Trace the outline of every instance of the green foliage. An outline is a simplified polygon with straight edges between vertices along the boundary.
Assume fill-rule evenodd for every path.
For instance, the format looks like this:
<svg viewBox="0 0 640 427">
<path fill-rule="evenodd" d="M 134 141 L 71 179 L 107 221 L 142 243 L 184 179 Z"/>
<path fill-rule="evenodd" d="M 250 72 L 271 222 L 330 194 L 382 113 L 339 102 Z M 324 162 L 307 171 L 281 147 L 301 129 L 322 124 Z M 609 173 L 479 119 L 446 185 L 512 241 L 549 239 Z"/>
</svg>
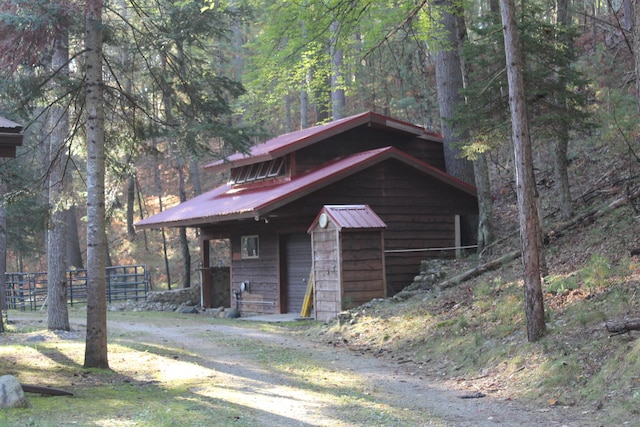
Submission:
<svg viewBox="0 0 640 427">
<path fill-rule="evenodd" d="M 591 291 L 602 287 L 606 288 L 613 271 L 610 261 L 605 257 L 599 254 L 595 254 L 591 256 L 586 267 L 581 271 L 580 276 L 584 285 Z"/>
<path fill-rule="evenodd" d="M 571 274 L 569 275 L 551 275 L 545 278 L 544 283 L 546 286 L 546 292 L 557 294 L 563 293 L 567 291 L 577 289 L 580 285 L 578 276 L 575 274 Z"/>
<path fill-rule="evenodd" d="M 328 2 L 255 2 L 256 18 L 247 45 L 248 57 L 244 81 L 249 93 L 242 99 L 247 118 L 254 122 L 272 126 L 272 134 L 290 130 L 272 125 L 274 116 L 300 118 L 299 94 L 304 91 L 308 97 L 311 110 L 316 112 L 315 119 L 309 119 L 310 126 L 329 117 L 331 59 L 329 45 L 332 35 L 329 28 L 333 22 L 339 22 L 339 32 L 333 36 L 337 49 L 344 51 L 340 85 L 349 100 L 347 113 L 374 110 L 427 125 L 439 121 L 434 100 L 435 87 L 431 84 L 433 76 L 425 76 L 424 72 L 428 57 L 418 31 L 411 21 L 405 21 L 414 11 L 415 6 L 409 2 L 392 3 L 365 1 L 356 3 L 335 0 Z"/>
<path fill-rule="evenodd" d="M 540 140 L 556 138 L 565 125 L 571 130 L 583 131 L 590 128 L 589 115 L 586 106 L 587 99 L 584 89 L 588 82 L 575 66 L 579 54 L 573 47 L 578 28 L 558 25 L 546 18 L 552 13 L 536 2 L 525 2 L 520 12 L 518 29 L 524 57 L 523 75 L 532 136 Z M 463 47 L 463 55 L 470 69 L 469 82 L 463 93 L 468 102 L 457 111 L 454 122 L 471 135 L 464 148 L 465 155 L 473 159 L 479 154 L 490 150 L 510 136 L 510 117 L 508 101 L 508 84 L 506 79 L 502 25 L 493 15 L 487 13 L 471 26 L 471 40 Z"/>
</svg>

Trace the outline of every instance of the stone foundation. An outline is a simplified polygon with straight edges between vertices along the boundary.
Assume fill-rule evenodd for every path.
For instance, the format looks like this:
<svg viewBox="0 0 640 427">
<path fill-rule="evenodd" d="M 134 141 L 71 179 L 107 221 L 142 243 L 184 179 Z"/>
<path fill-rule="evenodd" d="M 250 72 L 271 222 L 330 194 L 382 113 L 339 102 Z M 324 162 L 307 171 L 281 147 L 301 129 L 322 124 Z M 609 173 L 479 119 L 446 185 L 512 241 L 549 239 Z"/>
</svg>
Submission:
<svg viewBox="0 0 640 427">
<path fill-rule="evenodd" d="M 226 317 L 225 309 L 223 307 L 212 309 L 203 309 L 200 305 L 200 286 L 197 285 L 189 288 L 183 288 L 165 291 L 149 292 L 145 301 L 141 302 L 130 301 L 109 305 L 109 311 L 154 311 L 177 312 L 188 314 L 205 314 L 214 317 Z"/>
</svg>

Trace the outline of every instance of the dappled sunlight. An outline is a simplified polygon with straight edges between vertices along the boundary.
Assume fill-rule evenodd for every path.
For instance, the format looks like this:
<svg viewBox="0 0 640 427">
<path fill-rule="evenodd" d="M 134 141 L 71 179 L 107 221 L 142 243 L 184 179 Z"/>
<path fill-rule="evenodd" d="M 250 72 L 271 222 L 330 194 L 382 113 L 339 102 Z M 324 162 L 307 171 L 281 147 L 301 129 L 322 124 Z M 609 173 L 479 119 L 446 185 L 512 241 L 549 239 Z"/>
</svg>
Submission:
<svg viewBox="0 0 640 427">
<path fill-rule="evenodd" d="M 292 417 L 298 421 L 309 422 L 313 424 L 320 423 L 324 425 L 338 425 L 338 420 L 327 418 L 322 412 L 326 405 L 322 395 L 305 391 L 304 393 L 295 388 L 281 385 L 271 385 L 254 381 L 245 381 L 238 385 L 229 385 L 224 382 L 216 385 L 202 385 L 191 388 L 190 391 L 201 396 L 213 398 L 222 398 L 230 402 L 257 410 L 265 411 L 285 417 Z M 305 415 L 303 420 L 298 418 L 301 412 Z M 236 383 L 232 380 L 231 384 Z"/>
</svg>

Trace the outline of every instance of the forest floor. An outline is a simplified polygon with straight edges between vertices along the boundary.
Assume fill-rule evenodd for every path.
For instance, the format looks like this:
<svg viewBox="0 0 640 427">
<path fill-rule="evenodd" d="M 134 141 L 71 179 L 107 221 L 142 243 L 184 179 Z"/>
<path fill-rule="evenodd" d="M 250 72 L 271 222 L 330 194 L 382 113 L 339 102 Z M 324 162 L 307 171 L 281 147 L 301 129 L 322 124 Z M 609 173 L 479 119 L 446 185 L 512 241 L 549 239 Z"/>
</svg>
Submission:
<svg viewBox="0 0 640 427">
<path fill-rule="evenodd" d="M 213 319 L 199 315 L 127 313 L 109 313 L 110 364 L 114 374 L 79 371 L 81 352 L 65 349 L 69 343 L 82 345 L 84 328 L 81 310 L 72 317 L 72 333 L 46 332 L 46 312 L 9 312 L 13 330 L 30 331 L 18 334 L 6 333 L 0 339 L 4 345 L 22 345 L 39 351 L 21 351 L 22 356 L 2 354 L 1 371 L 20 374 L 19 366 L 58 364 L 50 369 L 50 377 L 40 379 L 40 383 L 68 389 L 77 394 L 73 398 L 47 397 L 47 405 L 55 399 L 57 408 L 52 414 L 42 399 L 33 401 L 32 408 L 22 410 L 16 419 L 6 412 L 0 415 L 0 422 L 12 421 L 19 425 L 175 425 L 176 421 L 183 425 L 302 426 L 590 426 L 602 425 L 592 415 L 575 406 L 540 406 L 487 391 L 442 375 L 441 365 L 429 366 L 349 349 L 346 345 L 330 342 L 314 325 L 295 323 L 272 324 Z M 122 403 L 116 405 L 109 399 L 96 399 L 101 395 L 100 386 L 118 390 Z M 163 400 L 157 403 L 151 388 L 164 390 Z M 23 371 L 22 382 L 33 383 L 39 380 Z M 104 412 L 96 409 L 96 405 L 105 407 Z M 167 391 L 174 398 L 168 402 Z"/>
</svg>

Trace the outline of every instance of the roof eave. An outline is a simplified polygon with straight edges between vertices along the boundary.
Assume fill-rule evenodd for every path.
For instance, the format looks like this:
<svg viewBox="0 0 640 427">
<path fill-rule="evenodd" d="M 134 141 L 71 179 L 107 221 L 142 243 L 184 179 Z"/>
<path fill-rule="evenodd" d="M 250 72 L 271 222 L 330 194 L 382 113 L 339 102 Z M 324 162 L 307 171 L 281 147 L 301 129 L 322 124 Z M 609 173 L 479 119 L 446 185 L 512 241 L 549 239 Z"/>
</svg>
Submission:
<svg viewBox="0 0 640 427">
<path fill-rule="evenodd" d="M 142 230 L 151 229 L 174 228 L 183 227 L 196 228 L 200 228 L 212 225 L 213 224 L 237 220 L 243 220 L 250 219 L 262 216 L 259 212 L 260 211 L 253 210 L 249 211 L 239 212 L 223 215 L 218 215 L 206 217 L 193 218 L 184 220 L 165 221 L 161 222 L 147 223 L 143 220 L 133 225 L 138 229 Z"/>
</svg>

